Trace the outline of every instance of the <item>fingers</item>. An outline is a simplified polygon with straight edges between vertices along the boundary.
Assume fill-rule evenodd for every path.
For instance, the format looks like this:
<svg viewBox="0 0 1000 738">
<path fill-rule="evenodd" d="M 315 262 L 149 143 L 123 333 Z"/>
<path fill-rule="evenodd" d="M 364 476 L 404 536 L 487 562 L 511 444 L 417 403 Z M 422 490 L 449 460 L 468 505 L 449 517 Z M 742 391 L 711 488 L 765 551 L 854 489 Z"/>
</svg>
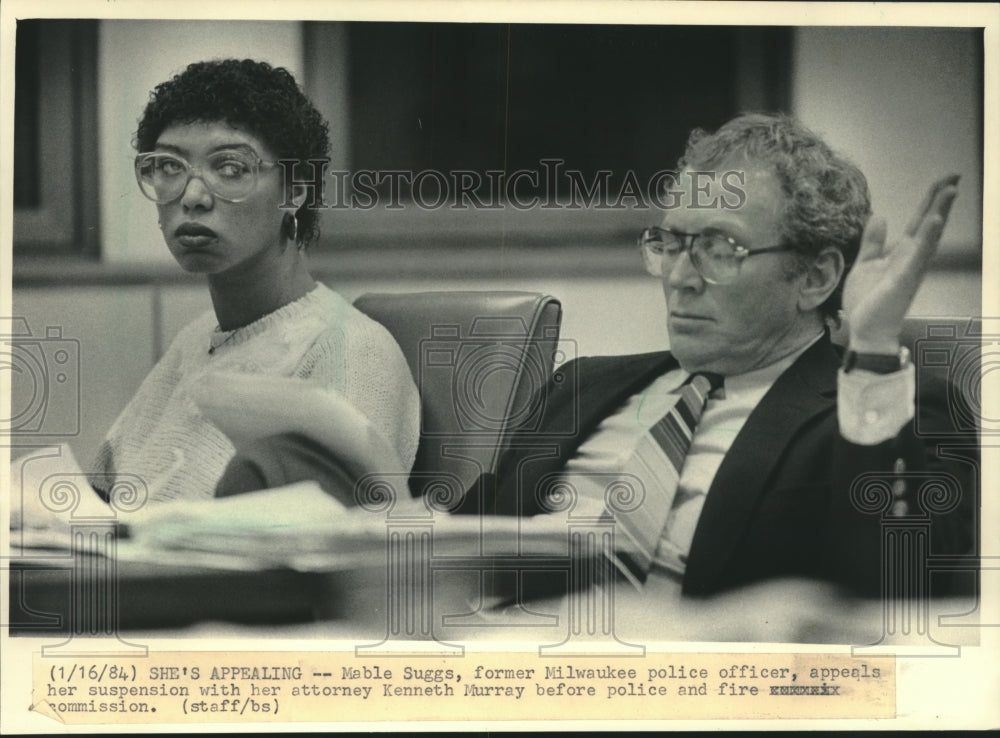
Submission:
<svg viewBox="0 0 1000 738">
<path fill-rule="evenodd" d="M 919 229 L 911 238 L 913 246 L 905 262 L 905 267 L 909 272 L 922 275 L 936 251 L 951 208 L 958 190 L 950 185 L 938 192 L 931 210 L 920 225 Z"/>
<path fill-rule="evenodd" d="M 860 262 L 883 258 L 887 233 L 887 224 L 885 218 L 878 216 L 872 216 L 864 231 L 860 248 L 856 261 Z"/>
<path fill-rule="evenodd" d="M 905 234 L 912 237 L 917 234 L 926 218 L 936 210 L 935 206 L 939 204 L 939 199 L 946 188 L 953 188 L 957 193 L 957 185 L 961 175 L 951 174 L 936 181 L 925 196 L 920 206 L 905 228 Z"/>
<path fill-rule="evenodd" d="M 906 240 L 912 241 L 914 245 L 898 249 L 901 243 L 886 244 L 886 221 L 873 216 L 865 230 L 858 261 L 890 257 L 901 259 L 908 264 L 910 269 L 922 269 L 924 265 L 934 253 L 958 191 L 957 186 L 959 175 L 949 175 L 934 183 L 917 212 L 906 228 Z"/>
<path fill-rule="evenodd" d="M 937 180 L 931 187 L 925 195 L 920 205 L 915 213 L 911 218 L 904 230 L 906 236 L 912 236 L 916 234 L 932 205 L 935 197 L 940 189 L 943 180 Z"/>
<path fill-rule="evenodd" d="M 946 222 L 953 204 L 958 194 L 957 181 L 958 178 L 956 174 L 954 182 L 950 182 L 940 189 L 936 196 L 932 210 L 933 215 L 939 216 L 942 220 L 942 224 Z"/>
<path fill-rule="evenodd" d="M 911 268 L 923 269 L 925 265 L 935 253 L 952 206 L 957 195 L 957 188 L 949 183 L 937 191 L 931 208 L 912 237 L 914 243 L 913 258 L 910 263 Z"/>
</svg>

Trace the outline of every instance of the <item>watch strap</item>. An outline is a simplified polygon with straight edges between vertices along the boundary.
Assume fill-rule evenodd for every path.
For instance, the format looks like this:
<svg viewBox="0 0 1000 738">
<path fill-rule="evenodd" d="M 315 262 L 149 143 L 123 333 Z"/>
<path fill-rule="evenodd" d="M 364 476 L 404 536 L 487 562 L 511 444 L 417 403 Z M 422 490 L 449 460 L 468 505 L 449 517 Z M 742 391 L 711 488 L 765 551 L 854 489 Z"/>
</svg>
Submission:
<svg viewBox="0 0 1000 738">
<path fill-rule="evenodd" d="M 848 373 L 855 369 L 881 374 L 888 374 L 896 372 L 903 368 L 909 361 L 909 351 L 902 346 L 897 354 L 888 354 L 864 353 L 848 350 L 844 356 L 843 367 L 844 372 Z"/>
</svg>

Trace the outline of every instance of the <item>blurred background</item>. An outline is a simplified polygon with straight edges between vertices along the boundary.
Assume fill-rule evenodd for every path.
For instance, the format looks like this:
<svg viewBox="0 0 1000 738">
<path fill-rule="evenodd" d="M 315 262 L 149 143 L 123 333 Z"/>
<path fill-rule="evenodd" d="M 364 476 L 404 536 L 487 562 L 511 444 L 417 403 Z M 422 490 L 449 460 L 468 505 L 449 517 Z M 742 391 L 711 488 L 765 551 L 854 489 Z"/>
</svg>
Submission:
<svg viewBox="0 0 1000 738">
<path fill-rule="evenodd" d="M 133 176 L 131 142 L 150 89 L 194 61 L 229 56 L 258 58 L 290 69 L 331 124 L 332 170 L 475 171 L 487 186 L 491 172 L 535 172 L 519 180 L 517 198 L 538 201 L 533 208 L 418 208 L 404 190 L 397 208 L 387 208 L 389 191 L 375 207 L 324 209 L 321 241 L 312 249 L 313 274 L 349 299 L 365 292 L 452 289 L 523 289 L 552 293 L 564 303 L 563 337 L 575 342 L 578 354 L 613 354 L 666 348 L 665 314 L 659 283 L 644 274 L 634 243 L 637 232 L 661 217 L 626 192 L 629 175 L 643 186 L 656 171 L 673 168 L 690 128 L 714 128 L 742 110 L 788 111 L 801 119 L 867 173 L 876 209 L 898 233 L 933 179 L 950 171 L 962 174 L 961 191 L 933 268 L 912 309 L 917 316 L 979 316 L 982 296 L 983 35 L 981 29 L 466 24 L 460 23 L 31 20 L 18 23 L 16 59 L 13 316 L 24 317 L 36 342 L 36 363 L 49 372 L 58 353 L 66 380 L 13 398 L 13 417 L 44 413 L 27 439 L 70 440 L 80 461 L 87 461 L 108 427 L 181 326 L 211 305 L 203 278 L 186 274 L 172 261 L 157 228 L 155 206 L 140 195 Z M 607 199 L 571 209 L 565 178 L 545 176 L 555 159 L 589 185 L 602 177 Z M 328 178 L 327 202 L 351 195 Z M 436 199 L 432 180 L 423 201 Z"/>
</svg>

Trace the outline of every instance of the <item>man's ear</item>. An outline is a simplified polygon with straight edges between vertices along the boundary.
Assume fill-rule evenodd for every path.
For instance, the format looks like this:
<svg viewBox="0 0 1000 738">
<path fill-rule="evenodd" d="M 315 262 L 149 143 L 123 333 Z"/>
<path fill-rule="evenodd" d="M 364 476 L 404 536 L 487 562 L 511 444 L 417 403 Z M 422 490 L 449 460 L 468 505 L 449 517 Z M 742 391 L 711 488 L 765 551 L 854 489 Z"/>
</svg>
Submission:
<svg viewBox="0 0 1000 738">
<path fill-rule="evenodd" d="M 823 249 L 819 254 L 806 262 L 805 277 L 799 292 L 799 308 L 805 313 L 816 309 L 825 302 L 836 289 L 844 276 L 845 262 L 842 252 L 835 247 L 831 246 Z"/>
</svg>

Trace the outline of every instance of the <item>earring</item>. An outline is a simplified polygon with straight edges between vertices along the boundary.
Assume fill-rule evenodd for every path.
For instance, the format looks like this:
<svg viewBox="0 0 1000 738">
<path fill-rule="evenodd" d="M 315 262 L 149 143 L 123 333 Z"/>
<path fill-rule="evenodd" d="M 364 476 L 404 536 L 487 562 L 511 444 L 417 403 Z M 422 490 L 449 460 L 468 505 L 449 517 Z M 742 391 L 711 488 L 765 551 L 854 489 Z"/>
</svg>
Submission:
<svg viewBox="0 0 1000 738">
<path fill-rule="evenodd" d="M 297 241 L 298 227 L 297 215 L 293 213 L 290 216 L 291 223 L 287 225 L 287 216 L 286 219 L 286 225 L 285 227 L 287 236 L 293 243 Z"/>
</svg>

